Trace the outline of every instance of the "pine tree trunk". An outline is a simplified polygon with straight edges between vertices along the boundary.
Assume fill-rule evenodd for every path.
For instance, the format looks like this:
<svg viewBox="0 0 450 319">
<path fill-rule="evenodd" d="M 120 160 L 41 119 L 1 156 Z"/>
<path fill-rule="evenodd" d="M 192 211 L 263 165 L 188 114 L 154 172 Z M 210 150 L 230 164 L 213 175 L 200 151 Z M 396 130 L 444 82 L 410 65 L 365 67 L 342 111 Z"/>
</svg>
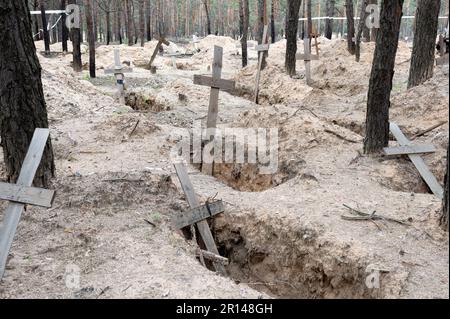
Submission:
<svg viewBox="0 0 450 319">
<path fill-rule="evenodd" d="M 258 38 L 257 37 L 258 44 L 261 44 L 267 40 L 268 39 L 263 39 L 263 36 L 264 28 L 267 24 L 266 9 L 266 0 L 258 0 L 258 34 L 257 32 Z M 265 52 L 261 53 L 260 51 L 259 55 L 263 54 L 262 64 L 261 66 L 261 70 L 263 70 L 266 68 L 267 64 L 266 60 L 268 56 L 268 52 Z"/>
<path fill-rule="evenodd" d="M 361 0 L 361 5 L 360 18 L 358 26 L 358 31 L 356 36 L 356 40 L 355 51 L 356 61 L 358 62 L 360 61 L 361 47 L 361 40 L 365 26 L 366 22 L 366 9 L 368 4 L 368 0 Z"/>
<path fill-rule="evenodd" d="M 111 4 L 110 0 L 109 0 L 107 1 L 106 2 L 106 13 L 105 11 L 106 17 L 106 44 L 109 46 L 112 40 L 111 20 Z"/>
<path fill-rule="evenodd" d="M 49 54 L 50 52 L 50 38 L 47 24 L 47 20 L 45 11 L 45 0 L 40 0 L 41 19 L 42 19 L 44 43 L 45 47 L 45 54 Z"/>
<path fill-rule="evenodd" d="M 151 17 L 151 6 L 150 1 L 152 0 L 148 0 L 144 3 L 146 3 L 146 8 L 145 13 L 146 11 L 146 33 L 147 41 L 151 41 L 152 40 L 151 27 L 151 22 L 152 24 Z"/>
<path fill-rule="evenodd" d="M 210 14 L 208 6 L 208 0 L 203 0 L 204 7 L 206 15 L 207 25 L 206 24 L 207 31 L 207 35 L 210 35 L 211 33 L 211 25 Z"/>
<path fill-rule="evenodd" d="M 73 51 L 73 68 L 75 72 L 80 72 L 82 71 L 81 48 L 81 33 L 80 26 L 73 26 L 70 30 L 70 37 L 72 41 Z M 71 4 L 77 4 L 77 0 L 69 0 L 68 3 Z"/>
<path fill-rule="evenodd" d="M 139 24 L 140 38 L 141 42 L 140 43 L 141 47 L 144 47 L 145 41 L 145 25 L 144 4 L 144 0 L 139 0 Z"/>
<path fill-rule="evenodd" d="M 348 50 L 352 55 L 355 54 L 355 43 L 354 39 L 355 35 L 354 11 L 353 0 L 346 0 L 346 6 L 347 26 L 347 38 Z"/>
<path fill-rule="evenodd" d="M 329 39 L 332 39 L 333 29 L 333 21 L 332 19 L 328 19 L 326 20 L 325 31 L 325 37 Z M 335 0 L 327 0 L 326 5 L 327 16 L 332 17 L 334 17 L 335 9 Z"/>
<path fill-rule="evenodd" d="M 128 44 L 129 46 L 133 46 L 134 45 L 133 32 L 133 27 L 132 29 L 133 24 L 132 11 L 131 4 L 131 0 L 125 0 L 126 8 L 125 6 L 126 14 L 126 20 L 127 34 Z"/>
<path fill-rule="evenodd" d="M 271 42 L 273 45 L 276 41 L 276 35 L 275 18 L 275 7 L 274 0 L 272 0 L 271 3 Z"/>
<path fill-rule="evenodd" d="M 249 0 L 239 0 L 239 4 L 240 26 L 240 31 L 242 38 L 241 37 L 242 57 L 242 67 L 246 67 L 248 63 L 248 44 L 247 46 L 248 40 L 249 18 Z"/>
<path fill-rule="evenodd" d="M 298 30 L 299 12 L 301 4 L 301 0 L 287 0 L 286 28 L 286 40 L 287 38 L 285 61 L 285 65 L 286 71 L 288 75 L 292 76 L 296 74 L 296 69 L 297 37 Z"/>
<path fill-rule="evenodd" d="M 435 56 L 435 40 L 437 36 L 438 28 L 438 20 L 440 9 L 440 0 L 422 0 L 418 2 L 418 6 L 416 10 L 415 25 L 415 32 L 411 62 L 411 66 L 409 76 L 408 89 L 421 84 L 432 77 L 433 75 Z"/>
<path fill-rule="evenodd" d="M 62 14 L 61 14 L 62 42 L 62 48 L 63 52 L 68 52 L 68 47 L 67 43 L 68 39 L 68 33 L 69 33 L 68 29 L 66 25 L 66 14 L 64 13 Z M 61 0 L 61 10 L 65 10 L 66 8 L 66 0 Z"/>
<path fill-rule="evenodd" d="M 116 16 L 117 32 L 116 37 L 117 37 L 116 41 L 119 41 L 119 45 L 123 43 L 122 34 L 122 7 L 119 1 L 117 1 L 116 4 Z"/>
<path fill-rule="evenodd" d="M 312 5 L 311 0 L 306 0 L 307 2 L 306 1 L 307 26 L 307 31 L 308 33 L 306 37 L 309 38 L 311 38 L 313 31 L 312 26 L 313 28 L 312 21 Z"/>
<path fill-rule="evenodd" d="M 90 77 L 95 79 L 96 75 L 95 54 L 95 39 L 94 30 L 93 15 L 92 0 L 85 0 L 85 11 L 87 28 L 87 32 L 89 51 L 89 65 Z"/>
<path fill-rule="evenodd" d="M 33 135 L 36 128 L 48 128 L 48 122 L 46 106 L 41 79 L 41 69 L 32 36 L 31 18 L 28 7 L 28 0 L 17 0 L 0 2 L 0 129 L 1 142 L 3 149 L 6 168 L 9 182 L 16 182 L 24 159 Z M 38 172 L 34 181 L 35 186 L 47 188 L 50 178 L 54 177 L 55 169 L 52 146 L 49 138 Z"/>
<path fill-rule="evenodd" d="M 447 166 L 445 178 L 444 195 L 442 212 L 442 216 L 440 222 L 441 226 L 445 228 L 448 232 L 449 230 L 449 183 L 450 185 L 449 177 L 450 179 L 449 170 L 449 149 L 448 147 L 447 156 Z"/>
<path fill-rule="evenodd" d="M 403 0 L 384 0 L 382 4 L 380 18 L 380 28 L 375 50 L 369 88 L 367 107 L 366 132 L 366 137 L 364 143 L 364 150 L 366 154 L 376 153 L 382 150 L 382 148 L 388 146 L 389 138 L 389 118 L 390 98 L 394 73 L 395 61 L 398 45 L 400 26 L 401 24 Z"/>
</svg>

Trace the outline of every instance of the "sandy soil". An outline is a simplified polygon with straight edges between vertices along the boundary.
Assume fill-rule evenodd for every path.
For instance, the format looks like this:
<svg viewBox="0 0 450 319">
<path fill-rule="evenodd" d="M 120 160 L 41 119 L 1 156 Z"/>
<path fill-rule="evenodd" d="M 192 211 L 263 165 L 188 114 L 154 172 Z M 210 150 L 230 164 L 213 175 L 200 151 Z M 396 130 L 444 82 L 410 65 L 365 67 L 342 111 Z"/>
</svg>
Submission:
<svg viewBox="0 0 450 319">
<path fill-rule="evenodd" d="M 360 63 L 347 53 L 345 41 L 321 39 L 321 58 L 313 63 L 314 86 L 305 85 L 303 63 L 299 60 L 295 79 L 283 73 L 285 42 L 281 41 L 271 46 L 267 69 L 261 74 L 261 106 L 251 103 L 256 67 L 256 51 L 250 49 L 250 65 L 242 70 L 237 42 L 229 38 L 209 36 L 198 44 L 199 52 L 176 59 L 176 70 L 170 57 L 157 56 L 155 75 L 144 69 L 156 44 L 150 41 L 144 48 L 120 46 L 122 58 L 135 69 L 127 77 L 128 92 L 142 99 L 137 111 L 114 100 L 114 79 L 102 72 L 112 64 L 114 46 L 97 48 L 98 77 L 90 80 L 86 72 L 75 74 L 70 67 L 71 56 L 40 57 L 58 173 L 52 187 L 58 191 L 54 207 L 48 210 L 29 207 L 20 223 L 5 276 L 0 285 L 0 297 L 117 298 L 337 298 L 449 298 L 448 237 L 438 226 L 440 200 L 430 193 L 412 164 L 405 158 L 365 157 L 362 153 L 366 98 L 373 48 L 373 43 L 364 44 Z M 196 120 L 205 121 L 210 89 L 193 85 L 193 74 L 209 74 L 214 44 L 224 46 L 223 78 L 236 79 L 238 89 L 234 94 L 220 93 L 219 127 L 279 127 L 280 170 L 272 175 L 258 175 L 258 167 L 247 165 L 217 165 L 215 177 L 204 176 L 194 166 L 189 169 L 198 196 L 203 200 L 215 196 L 226 201 L 226 212 L 211 224 L 221 254 L 230 258 L 229 279 L 205 269 L 195 257 L 195 245 L 170 226 L 171 217 L 188 208 L 169 157 L 180 130 L 190 129 Z M 448 117 L 449 109 L 448 66 L 436 68 L 434 78 L 423 85 L 408 91 L 406 86 L 411 48 L 401 42 L 398 53 L 391 112 L 392 119 L 410 136 Z M 443 181 L 449 127 L 447 123 L 416 141 L 435 145 L 438 152 L 423 157 L 439 180 Z M 344 204 L 368 213 L 373 212 L 408 223 L 343 221 L 348 211 Z M 75 265 L 81 269 L 81 286 L 71 290 L 66 285 L 67 265 Z M 366 279 L 372 271 L 380 274 L 380 289 L 368 289 Z M 165 52 L 194 53 L 193 45 L 172 44 Z"/>
</svg>

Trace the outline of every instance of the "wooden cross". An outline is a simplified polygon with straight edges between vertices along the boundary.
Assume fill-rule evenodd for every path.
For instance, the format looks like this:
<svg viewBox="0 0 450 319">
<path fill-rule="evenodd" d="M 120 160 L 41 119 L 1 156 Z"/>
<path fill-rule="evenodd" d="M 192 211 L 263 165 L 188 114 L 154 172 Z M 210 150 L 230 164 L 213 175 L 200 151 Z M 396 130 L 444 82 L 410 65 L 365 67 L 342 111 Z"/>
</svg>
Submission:
<svg viewBox="0 0 450 319">
<path fill-rule="evenodd" d="M 152 70 L 152 65 L 162 45 L 163 44 L 167 46 L 171 45 L 170 44 L 164 37 L 161 37 L 158 42 L 152 55 L 148 66 L 148 69 Z"/>
<path fill-rule="evenodd" d="M 125 87 L 124 83 L 125 79 L 124 73 L 129 73 L 133 72 L 133 69 L 131 68 L 124 67 L 121 62 L 120 55 L 120 49 L 116 48 L 115 50 L 114 48 L 114 58 L 115 62 L 114 66 L 109 69 L 105 69 L 105 74 L 114 74 L 116 79 L 116 84 L 118 92 L 118 97 L 119 101 L 121 104 L 125 104 Z"/>
<path fill-rule="evenodd" d="M 215 45 L 214 50 L 214 57 L 212 73 L 212 77 L 205 76 L 201 75 L 194 75 L 194 84 L 198 85 L 207 86 L 211 87 L 207 123 L 207 129 L 216 129 L 217 125 L 218 107 L 218 103 L 220 90 L 227 91 L 231 91 L 235 89 L 235 81 L 227 80 L 221 78 L 222 72 L 223 48 Z M 202 167 L 202 171 L 206 174 L 213 175 L 213 163 L 203 163 Z"/>
<path fill-rule="evenodd" d="M 224 203 L 218 202 L 212 207 L 207 205 L 200 205 L 184 163 L 178 163 L 174 164 L 177 174 L 179 180 L 188 202 L 192 210 L 190 213 L 191 216 L 187 216 L 187 219 L 181 220 L 177 223 L 178 227 L 184 227 L 195 223 L 208 251 L 213 254 L 219 256 L 218 250 L 206 219 L 210 217 L 219 213 L 224 211 L 223 204 Z M 226 275 L 226 271 L 223 265 L 219 263 L 213 263 L 216 270 L 223 275 Z M 209 213 L 206 216 L 205 211 Z"/>
<path fill-rule="evenodd" d="M 311 39 L 307 37 L 304 40 L 304 52 L 306 53 L 302 54 L 298 53 L 296 56 L 297 61 L 298 60 L 304 60 L 305 64 L 305 68 L 306 78 L 307 84 L 310 85 L 312 84 L 311 71 L 311 61 L 314 60 L 319 60 L 319 56 L 317 55 L 312 55 L 310 50 L 311 46 Z M 318 45 L 316 45 L 316 49 L 318 49 Z"/>
<path fill-rule="evenodd" d="M 0 183 L 0 199 L 10 201 L 4 214 L 3 221 L 0 225 L 0 279 L 2 278 L 5 270 L 7 259 L 16 231 L 22 213 L 26 204 L 45 207 L 51 207 L 55 193 L 55 191 L 31 187 L 37 170 L 39 166 L 49 135 L 49 129 L 35 129 L 35 131 L 30 145 L 22 166 L 20 174 L 15 185 L 4 183 Z"/>
<path fill-rule="evenodd" d="M 259 88 L 260 80 L 262 65 L 264 57 L 264 52 L 268 52 L 270 47 L 269 43 L 268 42 L 268 26 L 269 25 L 265 24 L 263 33 L 262 44 L 255 47 L 256 51 L 258 51 L 259 55 L 258 67 L 256 76 L 255 93 L 255 97 L 254 101 L 257 105 L 259 102 Z"/>
<path fill-rule="evenodd" d="M 390 130 L 399 143 L 401 147 L 393 148 L 385 148 L 384 151 L 386 155 L 407 155 L 416 167 L 420 174 L 431 190 L 438 198 L 443 199 L 444 191 L 442 187 L 439 183 L 436 178 L 429 169 L 419 154 L 429 153 L 436 151 L 432 145 L 413 145 L 411 141 L 406 137 L 400 129 L 397 124 L 391 122 L 390 126 Z"/>
</svg>

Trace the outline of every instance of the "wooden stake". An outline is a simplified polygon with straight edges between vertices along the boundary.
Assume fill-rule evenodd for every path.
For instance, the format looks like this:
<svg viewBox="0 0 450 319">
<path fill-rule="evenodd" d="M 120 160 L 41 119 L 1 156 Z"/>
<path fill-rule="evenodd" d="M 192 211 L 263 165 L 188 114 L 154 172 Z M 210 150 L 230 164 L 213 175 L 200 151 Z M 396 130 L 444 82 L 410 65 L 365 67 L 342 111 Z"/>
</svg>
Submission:
<svg viewBox="0 0 450 319">
<path fill-rule="evenodd" d="M 261 72 L 264 52 L 269 50 L 268 37 L 268 27 L 267 23 L 264 27 L 263 38 L 262 43 L 263 44 L 256 47 L 257 51 L 261 54 L 259 56 L 258 67 L 256 77 L 255 92 L 254 97 L 255 95 L 254 102 L 259 105 L 259 88 Z"/>
</svg>

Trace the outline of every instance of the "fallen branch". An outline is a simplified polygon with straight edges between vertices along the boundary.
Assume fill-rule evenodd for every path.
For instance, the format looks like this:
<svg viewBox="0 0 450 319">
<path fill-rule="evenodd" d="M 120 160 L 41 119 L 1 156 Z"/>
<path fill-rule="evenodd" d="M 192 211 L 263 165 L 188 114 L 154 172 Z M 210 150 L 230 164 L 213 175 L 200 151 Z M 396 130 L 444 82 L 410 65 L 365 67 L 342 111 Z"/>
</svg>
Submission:
<svg viewBox="0 0 450 319">
<path fill-rule="evenodd" d="M 437 124 L 414 135 L 411 139 L 412 140 L 413 140 L 426 134 L 442 126 L 448 122 L 446 121 L 442 121 Z"/>
<path fill-rule="evenodd" d="M 357 216 L 344 216 L 346 215 L 341 216 L 342 219 L 350 221 L 375 221 L 379 220 L 384 221 L 396 223 L 406 226 L 413 226 L 409 223 L 405 222 L 401 220 L 383 216 L 381 215 L 377 215 L 375 210 L 372 214 L 370 214 L 364 213 L 355 209 L 344 204 L 343 206 L 349 209 L 352 214 Z"/>
<path fill-rule="evenodd" d="M 353 143 L 360 143 L 360 141 L 357 141 L 349 139 L 343 136 L 338 133 L 328 129 L 325 129 L 325 132 L 330 134 L 334 135 L 340 139 L 341 139 L 348 142 Z"/>
<path fill-rule="evenodd" d="M 229 262 L 228 258 L 223 257 L 210 252 L 199 249 L 196 250 L 196 254 L 198 257 L 202 257 L 216 263 L 219 263 L 226 266 L 227 264 L 228 266 Z"/>
<path fill-rule="evenodd" d="M 130 138 L 135 132 L 140 122 L 140 120 L 138 119 L 132 131 L 130 132 L 129 137 Z"/>
</svg>

